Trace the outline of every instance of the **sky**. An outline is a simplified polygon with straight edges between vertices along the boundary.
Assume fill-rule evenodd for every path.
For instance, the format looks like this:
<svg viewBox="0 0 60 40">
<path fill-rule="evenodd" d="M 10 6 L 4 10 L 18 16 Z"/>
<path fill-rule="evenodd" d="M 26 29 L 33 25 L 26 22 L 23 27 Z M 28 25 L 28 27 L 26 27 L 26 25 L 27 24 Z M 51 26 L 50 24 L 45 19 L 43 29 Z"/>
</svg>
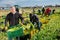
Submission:
<svg viewBox="0 0 60 40">
<path fill-rule="evenodd" d="M 12 5 L 10 6 L 15 5 L 24 6 L 22 7 L 27 6 L 36 6 L 37 4 L 37 6 L 50 5 L 56 5 L 56 4 L 60 5 L 60 0 L 0 0 L 0 6 Z"/>
</svg>

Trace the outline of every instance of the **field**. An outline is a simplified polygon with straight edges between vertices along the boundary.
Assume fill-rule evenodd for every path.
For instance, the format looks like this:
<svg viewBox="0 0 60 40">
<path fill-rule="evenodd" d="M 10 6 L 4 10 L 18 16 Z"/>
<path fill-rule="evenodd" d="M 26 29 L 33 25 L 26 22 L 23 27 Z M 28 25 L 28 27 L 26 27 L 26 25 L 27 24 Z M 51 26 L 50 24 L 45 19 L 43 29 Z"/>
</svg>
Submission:
<svg viewBox="0 0 60 40">
<path fill-rule="evenodd" d="M 45 17 L 40 17 L 43 15 L 38 15 L 39 20 L 43 23 L 44 22 L 46 21 L 47 20 L 47 22 L 47 23 L 42 25 L 41 30 L 37 33 L 36 33 L 32 36 L 31 40 L 58 40 L 59 39 L 60 40 L 59 37 L 60 39 L 60 13 L 59 15 L 60 11 L 60 8 L 55 8 L 56 11 L 55 10 L 55 14 L 51 14 L 49 17 L 43 16 Z M 32 13 L 32 9 L 25 8 L 23 13 L 23 17 L 27 17 L 24 19 L 28 20 L 27 19 L 29 20 L 28 14 L 31 13 Z M 0 32 L 0 40 L 8 40 L 7 33 L 5 32 Z M 6 16 L 9 12 L 9 10 L 0 10 L 0 16 Z M 36 8 L 35 10 L 37 15 L 37 12 L 38 14 L 37 9 L 42 9 L 40 8 Z M 3 23 L 1 26 L 0 24 L 0 28 L 3 27 L 5 27 Z M 0 22 L 5 20 L 1 18 L 0 17 Z M 20 11 L 22 14 L 21 8 Z M 51 20 L 48 20 L 46 19 L 50 19 Z M 50 8 L 53 9 L 54 9 L 54 8 Z"/>
</svg>

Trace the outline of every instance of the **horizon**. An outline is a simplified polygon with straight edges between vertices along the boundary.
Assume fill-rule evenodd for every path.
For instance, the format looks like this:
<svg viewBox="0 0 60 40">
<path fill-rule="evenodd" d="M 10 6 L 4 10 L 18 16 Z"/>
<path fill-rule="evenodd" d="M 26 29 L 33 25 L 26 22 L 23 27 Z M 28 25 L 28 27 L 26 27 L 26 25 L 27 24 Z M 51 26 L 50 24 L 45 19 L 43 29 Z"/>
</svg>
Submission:
<svg viewBox="0 0 60 40">
<path fill-rule="evenodd" d="M 52 6 L 59 5 L 60 5 L 60 0 L 0 0 L 0 6 L 9 6 L 18 5 L 22 7 L 26 7 L 35 6 L 42 6 L 45 5 L 43 6 L 50 5 L 54 5 Z"/>
</svg>

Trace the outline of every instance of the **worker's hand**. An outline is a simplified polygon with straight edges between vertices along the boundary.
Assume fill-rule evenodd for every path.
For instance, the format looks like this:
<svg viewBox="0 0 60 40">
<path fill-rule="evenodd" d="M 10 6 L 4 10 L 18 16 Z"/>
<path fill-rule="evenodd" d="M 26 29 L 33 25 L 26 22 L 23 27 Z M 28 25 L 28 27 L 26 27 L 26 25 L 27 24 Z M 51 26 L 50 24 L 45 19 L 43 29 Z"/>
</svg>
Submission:
<svg viewBox="0 0 60 40">
<path fill-rule="evenodd" d="M 20 25 L 23 25 L 23 23 L 20 23 Z"/>
<path fill-rule="evenodd" d="M 5 30 L 8 30 L 8 27 L 5 27 Z"/>
<path fill-rule="evenodd" d="M 2 32 L 6 32 L 8 29 L 9 28 L 5 26 L 2 30 Z"/>
</svg>

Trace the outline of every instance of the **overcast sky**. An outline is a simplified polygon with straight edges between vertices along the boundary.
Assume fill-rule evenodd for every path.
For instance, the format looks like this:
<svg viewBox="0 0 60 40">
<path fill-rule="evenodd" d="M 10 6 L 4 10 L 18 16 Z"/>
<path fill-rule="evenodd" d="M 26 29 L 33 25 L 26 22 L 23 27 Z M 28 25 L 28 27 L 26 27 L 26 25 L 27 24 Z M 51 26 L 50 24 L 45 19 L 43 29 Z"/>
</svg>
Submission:
<svg viewBox="0 0 60 40">
<path fill-rule="evenodd" d="M 16 5 L 25 6 L 36 6 L 36 5 L 40 6 L 43 5 L 41 6 L 46 5 L 53 5 L 57 4 L 60 5 L 60 0 L 0 0 L 0 6 L 5 6 L 7 4 L 11 5 L 15 5 L 16 3 Z"/>
</svg>

